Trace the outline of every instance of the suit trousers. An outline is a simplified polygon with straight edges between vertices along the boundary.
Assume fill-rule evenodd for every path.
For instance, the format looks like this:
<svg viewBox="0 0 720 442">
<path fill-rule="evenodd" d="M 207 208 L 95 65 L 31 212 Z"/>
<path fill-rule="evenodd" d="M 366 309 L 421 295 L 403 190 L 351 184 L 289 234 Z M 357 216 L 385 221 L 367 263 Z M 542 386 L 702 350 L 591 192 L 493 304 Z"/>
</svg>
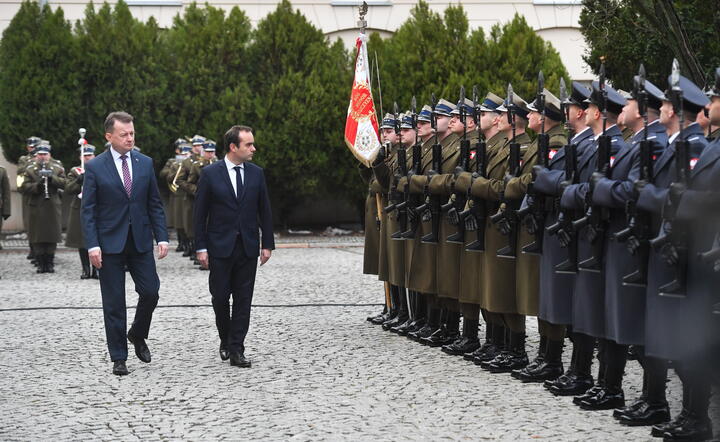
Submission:
<svg viewBox="0 0 720 442">
<path fill-rule="evenodd" d="M 99 271 L 99 279 L 101 288 L 104 318 L 108 349 L 112 361 L 126 360 L 128 352 L 126 334 L 127 318 L 125 291 L 125 270 L 126 264 L 135 285 L 135 289 L 139 296 L 134 320 L 130 329 L 127 333 L 135 337 L 147 339 L 154 309 L 157 305 L 159 297 L 159 278 L 156 271 L 155 262 L 152 250 L 141 254 L 136 250 L 131 230 L 129 230 L 127 241 L 123 252 L 118 254 L 102 254 L 102 267 Z"/>
<path fill-rule="evenodd" d="M 257 267 L 257 257 L 249 257 L 245 254 L 242 240 L 240 235 L 238 235 L 231 255 L 226 258 L 215 258 L 209 255 L 209 287 L 216 319 L 216 325 L 221 342 L 227 343 L 229 352 L 244 353 L 244 341 L 249 328 L 251 306 Z M 231 313 L 230 304 L 230 295 L 233 300 Z"/>
</svg>

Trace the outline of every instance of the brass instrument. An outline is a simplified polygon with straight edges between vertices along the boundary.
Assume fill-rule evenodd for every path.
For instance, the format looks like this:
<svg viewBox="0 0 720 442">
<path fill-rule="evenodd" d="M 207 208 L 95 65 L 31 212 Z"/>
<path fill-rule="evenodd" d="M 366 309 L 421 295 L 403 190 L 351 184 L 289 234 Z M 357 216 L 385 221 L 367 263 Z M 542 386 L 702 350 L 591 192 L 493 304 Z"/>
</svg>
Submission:
<svg viewBox="0 0 720 442">
<path fill-rule="evenodd" d="M 20 189 L 24 181 L 24 174 L 21 174 L 18 170 L 18 173 L 16 179 L 16 188 L 19 189 Z"/>
<path fill-rule="evenodd" d="M 178 190 L 178 186 L 176 182 L 182 168 L 182 165 L 180 161 L 178 167 L 178 168 L 176 173 L 171 184 L 169 186 L 170 191 L 176 194 Z"/>
<path fill-rule="evenodd" d="M 44 195 L 44 199 L 46 200 L 50 199 L 49 190 L 49 183 L 48 176 L 44 175 L 42 175 L 43 183 Z M 43 162 L 42 165 L 42 169 L 40 170 L 47 170 L 46 163 L 47 162 Z"/>
</svg>

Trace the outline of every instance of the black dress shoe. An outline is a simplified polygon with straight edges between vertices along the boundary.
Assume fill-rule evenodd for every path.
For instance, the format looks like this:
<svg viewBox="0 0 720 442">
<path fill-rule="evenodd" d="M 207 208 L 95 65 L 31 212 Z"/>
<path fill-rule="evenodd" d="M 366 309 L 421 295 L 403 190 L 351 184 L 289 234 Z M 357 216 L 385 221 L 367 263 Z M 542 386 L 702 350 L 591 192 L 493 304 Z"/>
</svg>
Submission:
<svg viewBox="0 0 720 442">
<path fill-rule="evenodd" d="M 618 418 L 623 415 L 633 412 L 641 407 L 648 402 L 646 396 L 641 396 L 630 404 L 622 408 L 615 409 L 613 412 L 613 417 Z"/>
<path fill-rule="evenodd" d="M 420 343 L 422 339 L 427 337 L 433 334 L 438 328 L 429 324 L 427 324 L 417 331 L 408 333 L 407 337 Z"/>
<path fill-rule="evenodd" d="M 219 350 L 220 357 L 222 361 L 225 361 L 229 359 L 230 355 L 229 349 L 228 348 L 227 343 L 221 342 Z"/>
<path fill-rule="evenodd" d="M 624 407 L 625 403 L 623 389 L 605 387 L 595 396 L 582 400 L 579 404 L 580 408 L 587 410 L 607 410 L 617 408 Z"/>
<path fill-rule="evenodd" d="M 490 364 L 493 363 L 497 364 L 503 362 L 509 356 L 509 352 L 506 350 L 502 350 L 496 354 L 494 358 L 489 358 L 489 355 L 485 354 L 484 359 L 479 362 L 476 362 L 476 364 L 482 366 L 480 367 L 484 369 L 488 369 Z"/>
<path fill-rule="evenodd" d="M 370 322 L 374 325 L 380 325 L 384 322 L 388 320 L 390 317 L 390 313 L 388 312 L 384 312 L 386 313 L 381 313 L 373 317 L 371 317 L 367 318 L 369 322 Z"/>
<path fill-rule="evenodd" d="M 99 279 L 99 276 L 98 269 L 93 266 L 92 265 L 91 271 L 91 275 L 92 279 Z"/>
<path fill-rule="evenodd" d="M 420 342 L 433 348 L 438 347 L 449 344 L 455 341 L 459 336 L 457 331 L 448 330 L 444 325 L 429 336 L 420 340 Z"/>
<path fill-rule="evenodd" d="M 251 367 L 251 361 L 245 357 L 243 353 L 236 352 L 232 352 L 229 356 L 230 360 L 230 365 L 239 367 L 243 368 L 247 368 Z"/>
<path fill-rule="evenodd" d="M 423 319 L 418 319 L 413 321 L 407 329 L 403 330 L 398 330 L 398 334 L 402 336 L 407 336 L 411 333 L 413 333 L 423 328 L 426 324 L 425 320 Z"/>
<path fill-rule="evenodd" d="M 687 410 L 683 409 L 679 415 L 672 421 L 663 423 L 657 424 L 652 427 L 651 434 L 654 437 L 663 437 L 666 431 L 669 431 L 674 428 L 681 426 L 689 414 Z"/>
<path fill-rule="evenodd" d="M 501 349 L 497 345 L 485 343 L 478 351 L 474 353 L 474 356 L 472 360 L 474 364 L 482 366 L 483 363 L 491 361 L 501 354 Z"/>
<path fill-rule="evenodd" d="M 549 380 L 556 379 L 563 374 L 563 366 L 561 362 L 550 362 L 544 361 L 533 368 L 529 365 L 525 368 L 513 371 L 511 375 L 515 378 L 520 380 L 525 383 L 540 383 Z"/>
<path fill-rule="evenodd" d="M 556 396 L 572 396 L 581 395 L 593 387 L 593 380 L 592 376 L 586 375 L 579 375 L 576 373 L 572 373 L 564 378 L 562 376 L 546 388 Z"/>
<path fill-rule="evenodd" d="M 407 314 L 400 314 L 383 323 L 382 326 L 383 330 L 390 331 L 391 328 L 396 327 L 403 324 L 404 323 L 408 320 L 408 318 Z"/>
<path fill-rule="evenodd" d="M 653 404 L 648 402 L 643 402 L 640 406 L 632 410 L 626 412 L 617 417 L 618 420 L 621 424 L 629 426 L 649 426 L 669 421 L 670 417 L 669 408 L 667 402 Z"/>
<path fill-rule="evenodd" d="M 598 385 L 593 385 L 588 389 L 573 398 L 573 404 L 579 405 L 582 401 L 593 397 L 597 395 L 603 388 L 602 386 Z"/>
<path fill-rule="evenodd" d="M 80 277 L 81 280 L 89 279 L 91 278 L 91 274 L 90 269 L 89 267 L 83 267 L 83 270 Z"/>
<path fill-rule="evenodd" d="M 497 358 L 489 363 L 485 368 L 492 373 L 510 373 L 514 370 L 521 369 L 528 365 L 529 361 L 526 352 L 516 352 L 507 352 L 505 358 L 499 359 Z"/>
<path fill-rule="evenodd" d="M 400 334 L 400 331 L 404 331 L 408 329 L 413 322 L 413 320 L 408 317 L 404 322 L 396 326 L 390 327 L 390 331 L 397 334 Z"/>
<path fill-rule="evenodd" d="M 701 418 L 692 413 L 690 413 L 681 424 L 670 428 L 663 433 L 664 440 L 675 440 L 702 441 L 710 439 L 713 437 L 712 425 L 710 421 L 707 417 Z"/>
<path fill-rule="evenodd" d="M 480 348 L 481 345 L 478 339 L 469 337 L 461 337 L 452 343 L 447 345 L 443 346 L 441 350 L 446 354 L 458 356 L 466 354 L 471 353 Z"/>
<path fill-rule="evenodd" d="M 115 361 L 114 360 L 112 374 L 120 376 L 127 375 L 130 373 L 129 372 L 126 366 L 126 362 L 124 361 Z"/>
<path fill-rule="evenodd" d="M 128 341 L 132 343 L 135 349 L 135 353 L 139 360 L 146 363 L 151 363 L 151 354 L 149 349 L 144 339 L 135 337 L 131 334 L 129 332 L 127 336 Z"/>
</svg>

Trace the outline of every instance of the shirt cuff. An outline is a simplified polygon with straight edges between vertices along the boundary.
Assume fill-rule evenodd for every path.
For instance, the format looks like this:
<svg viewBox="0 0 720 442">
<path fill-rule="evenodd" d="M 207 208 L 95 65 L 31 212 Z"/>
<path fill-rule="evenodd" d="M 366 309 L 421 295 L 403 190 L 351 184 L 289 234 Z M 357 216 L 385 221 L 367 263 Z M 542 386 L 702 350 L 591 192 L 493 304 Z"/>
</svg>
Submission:
<svg viewBox="0 0 720 442">
<path fill-rule="evenodd" d="M 91 252 L 101 250 L 101 248 L 99 247 L 93 247 L 89 249 L 88 248 L 88 253 Z"/>
<path fill-rule="evenodd" d="M 195 253 L 203 253 L 207 252 L 207 249 L 200 249 L 195 251 L 197 252 Z"/>
<path fill-rule="evenodd" d="M 169 245 L 169 242 L 167 241 L 160 241 L 156 244 L 161 245 Z"/>
</svg>

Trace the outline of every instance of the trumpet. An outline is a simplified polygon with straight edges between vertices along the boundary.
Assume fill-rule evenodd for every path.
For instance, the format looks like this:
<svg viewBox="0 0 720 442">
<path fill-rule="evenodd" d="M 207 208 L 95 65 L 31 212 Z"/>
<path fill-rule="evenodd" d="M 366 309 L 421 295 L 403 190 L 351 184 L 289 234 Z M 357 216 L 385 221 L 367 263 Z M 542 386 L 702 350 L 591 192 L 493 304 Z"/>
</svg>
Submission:
<svg viewBox="0 0 720 442">
<path fill-rule="evenodd" d="M 176 181 L 182 168 L 182 164 L 179 164 L 177 171 L 174 177 L 172 182 L 169 186 L 170 191 L 174 193 L 177 193 L 178 189 L 178 185 L 177 185 Z"/>
</svg>

